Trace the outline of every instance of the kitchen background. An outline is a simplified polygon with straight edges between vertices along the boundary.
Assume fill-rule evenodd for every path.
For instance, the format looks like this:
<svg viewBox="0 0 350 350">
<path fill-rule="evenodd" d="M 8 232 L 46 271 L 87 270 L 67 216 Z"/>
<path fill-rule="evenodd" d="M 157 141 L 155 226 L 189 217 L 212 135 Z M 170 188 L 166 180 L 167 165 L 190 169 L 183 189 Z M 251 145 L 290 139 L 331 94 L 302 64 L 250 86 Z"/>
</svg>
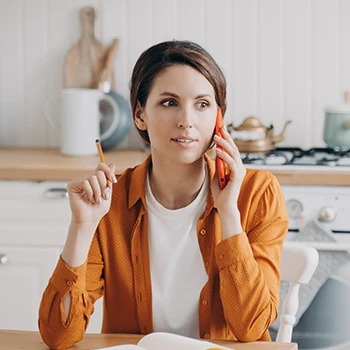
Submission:
<svg viewBox="0 0 350 350">
<path fill-rule="evenodd" d="M 313 148 L 326 146 L 323 140 L 324 107 L 343 103 L 344 90 L 350 91 L 350 0 L 0 0 L 0 278 L 2 282 L 0 292 L 0 310 L 9 317 L 0 318 L 0 329 L 37 330 L 37 312 L 41 296 L 62 249 L 70 216 L 66 193 L 66 180 L 85 174 L 96 166 L 96 156 L 79 159 L 60 156 L 57 150 L 48 151 L 44 148 L 59 148 L 59 134 L 48 122 L 44 114 L 45 101 L 58 96 L 63 84 L 63 67 L 65 54 L 79 40 L 81 33 L 79 9 L 91 5 L 96 11 L 95 30 L 96 38 L 109 48 L 114 38 L 119 37 L 119 47 L 114 63 L 116 91 L 127 99 L 132 68 L 143 50 L 162 40 L 189 39 L 203 45 L 214 57 L 224 70 L 228 83 L 228 108 L 225 120 L 226 125 L 233 122 L 236 127 L 249 115 L 258 116 L 264 125 L 273 124 L 275 134 L 279 135 L 286 120 L 292 120 L 285 133 L 285 139 L 276 146 L 298 146 L 311 151 L 296 153 L 278 150 L 262 161 L 254 153 L 248 166 L 269 169 L 278 177 L 285 197 L 290 221 L 287 239 L 294 239 L 315 247 L 320 255 L 320 263 L 313 279 L 305 289 L 300 288 L 300 320 L 292 332 L 301 349 L 315 349 L 340 343 L 349 348 L 350 301 L 350 228 L 349 219 L 350 197 L 350 151 L 336 150 L 334 154 Z M 105 152 L 119 167 L 118 173 L 142 161 L 146 155 L 143 151 Z M 144 148 L 137 133 L 133 128 L 118 148 Z M 100 303 L 88 331 L 100 332 L 102 307 Z M 333 120 L 344 118 L 330 115 Z M 42 149 L 12 149 L 37 147 Z M 346 135 L 343 142 L 350 140 Z"/>
<path fill-rule="evenodd" d="M 116 91 L 128 99 L 128 85 L 134 63 L 143 50 L 151 45 L 164 40 L 185 39 L 196 41 L 207 49 L 219 63 L 225 72 L 228 83 L 228 107 L 225 122 L 237 125 L 248 115 L 258 116 L 265 125 L 273 123 L 276 133 L 280 132 L 285 121 L 291 119 L 285 139 L 280 145 L 307 147 L 325 146 L 322 136 L 325 106 L 342 103 L 344 90 L 350 89 L 350 1 L 346 0 L 82 0 L 0 0 L 0 147 L 59 147 L 58 132 L 52 128 L 45 118 L 43 108 L 46 99 L 57 95 L 62 86 L 63 66 L 64 55 L 80 36 L 79 8 L 92 5 L 96 11 L 95 33 L 98 40 L 109 47 L 114 37 L 119 37 L 120 45 L 114 65 Z M 142 145 L 136 132 L 132 130 L 119 147 L 126 148 L 138 148 Z"/>
</svg>

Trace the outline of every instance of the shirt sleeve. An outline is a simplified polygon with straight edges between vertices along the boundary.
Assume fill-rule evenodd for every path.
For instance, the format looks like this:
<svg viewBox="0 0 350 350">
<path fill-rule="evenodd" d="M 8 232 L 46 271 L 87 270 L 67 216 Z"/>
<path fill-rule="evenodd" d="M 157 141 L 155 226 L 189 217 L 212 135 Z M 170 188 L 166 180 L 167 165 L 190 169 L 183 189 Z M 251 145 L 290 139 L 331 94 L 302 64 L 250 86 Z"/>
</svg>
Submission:
<svg viewBox="0 0 350 350">
<path fill-rule="evenodd" d="M 61 256 L 43 294 L 39 310 L 39 329 L 43 340 L 50 348 L 57 349 L 66 349 L 82 339 L 89 322 L 90 316 L 94 310 L 94 302 L 103 295 L 103 287 L 104 283 L 103 274 L 103 262 L 97 237 L 95 234 L 91 245 L 87 261 L 81 266 L 74 268 L 69 268 L 61 258 Z M 67 293 L 71 293 L 71 303 L 69 317 L 67 321 L 63 306 L 62 300 Z"/>
<path fill-rule="evenodd" d="M 215 251 L 217 264 L 219 269 L 220 287 L 220 294 L 225 318 L 230 330 L 239 341 L 252 341 L 260 339 L 277 317 L 279 302 L 280 276 L 280 262 L 284 239 L 288 229 L 288 216 L 282 191 L 276 178 L 272 177 L 271 181 L 262 195 L 254 212 L 250 216 L 252 221 L 246 225 L 248 231 L 240 233 L 221 242 L 217 245 Z"/>
</svg>

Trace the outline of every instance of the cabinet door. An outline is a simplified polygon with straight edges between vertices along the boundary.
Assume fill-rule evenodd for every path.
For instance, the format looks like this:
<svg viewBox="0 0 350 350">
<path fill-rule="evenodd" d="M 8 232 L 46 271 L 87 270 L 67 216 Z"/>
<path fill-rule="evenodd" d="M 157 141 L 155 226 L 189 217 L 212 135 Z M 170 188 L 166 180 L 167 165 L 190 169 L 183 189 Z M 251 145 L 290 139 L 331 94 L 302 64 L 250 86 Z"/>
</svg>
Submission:
<svg viewBox="0 0 350 350">
<path fill-rule="evenodd" d="M 60 255 L 61 249 L 48 248 L 20 247 L 13 247 L 0 245 L 0 329 L 38 330 L 38 310 L 42 294 L 45 288 Z"/>
<path fill-rule="evenodd" d="M 66 184 L 61 182 L 35 182 L 13 181 L 0 181 L 0 245 L 53 246 L 61 246 L 64 244 L 70 221 L 70 211 L 69 202 L 66 196 Z"/>
<path fill-rule="evenodd" d="M 12 181 L 0 181 L 0 329 L 37 330 L 38 309 L 43 292 L 55 267 L 63 246 L 69 226 L 70 216 L 69 202 L 66 195 L 66 182 L 48 182 Z M 87 332 L 100 333 L 102 320 L 102 300 L 98 300 L 95 306 L 95 311 L 91 318 Z M 1 262 L 1 257 L 9 260 L 7 264 Z"/>
</svg>

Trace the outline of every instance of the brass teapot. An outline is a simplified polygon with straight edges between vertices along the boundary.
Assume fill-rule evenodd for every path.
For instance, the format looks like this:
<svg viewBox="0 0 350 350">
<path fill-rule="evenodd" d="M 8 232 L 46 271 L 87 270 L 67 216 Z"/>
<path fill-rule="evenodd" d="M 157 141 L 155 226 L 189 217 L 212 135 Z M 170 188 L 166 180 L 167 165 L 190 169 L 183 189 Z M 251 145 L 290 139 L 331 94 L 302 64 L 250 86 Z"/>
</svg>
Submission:
<svg viewBox="0 0 350 350">
<path fill-rule="evenodd" d="M 245 118 L 242 124 L 238 127 L 234 127 L 232 123 L 227 126 L 227 129 L 230 133 L 234 141 L 238 148 L 241 153 L 266 153 L 271 150 L 275 148 L 275 143 L 282 141 L 284 138 L 286 129 L 291 120 L 287 120 L 280 135 L 276 136 L 273 135 L 274 129 L 272 124 L 268 127 L 264 126 L 257 117 L 250 116 Z"/>
</svg>

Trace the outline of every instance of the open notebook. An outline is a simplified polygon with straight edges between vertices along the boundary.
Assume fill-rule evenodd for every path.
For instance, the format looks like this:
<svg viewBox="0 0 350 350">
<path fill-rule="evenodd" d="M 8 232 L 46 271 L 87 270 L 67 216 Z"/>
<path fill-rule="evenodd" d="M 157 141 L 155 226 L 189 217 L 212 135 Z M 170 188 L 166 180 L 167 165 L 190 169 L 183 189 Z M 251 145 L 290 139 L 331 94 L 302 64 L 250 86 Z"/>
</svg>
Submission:
<svg viewBox="0 0 350 350">
<path fill-rule="evenodd" d="M 163 349 L 170 350 L 232 350 L 232 348 L 223 347 L 213 343 L 209 342 L 186 337 L 174 334 L 168 333 L 158 332 L 154 332 L 149 334 L 145 336 L 139 341 L 137 345 L 121 345 L 100 349 L 98 350 L 165 350 Z"/>
</svg>

